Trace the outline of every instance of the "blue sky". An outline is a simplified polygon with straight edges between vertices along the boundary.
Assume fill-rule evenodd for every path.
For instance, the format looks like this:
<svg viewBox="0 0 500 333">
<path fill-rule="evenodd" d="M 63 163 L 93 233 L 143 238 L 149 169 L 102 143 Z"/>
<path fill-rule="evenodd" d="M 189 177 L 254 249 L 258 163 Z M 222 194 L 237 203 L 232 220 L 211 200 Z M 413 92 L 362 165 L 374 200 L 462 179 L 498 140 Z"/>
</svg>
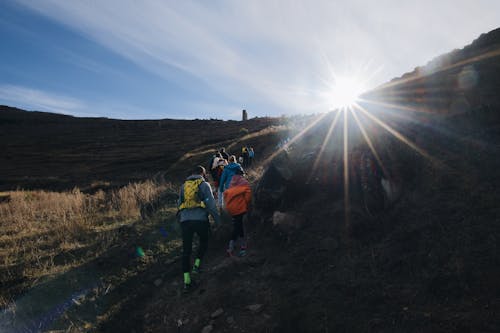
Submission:
<svg viewBox="0 0 500 333">
<path fill-rule="evenodd" d="M 324 112 L 330 110 L 336 99 L 334 87 L 338 76 L 364 81 L 365 88 L 370 88 L 403 74 L 441 54 L 464 46 L 480 35 L 500 26 L 500 1 L 493 0 L 473 1 L 446 0 L 398 1 L 393 0 L 312 1 L 132 1 L 2 0 L 0 4 L 0 103 L 30 110 L 50 111 L 81 116 L 100 116 L 123 119 L 196 118 L 239 119 L 243 108 L 247 109 L 250 117 Z"/>
</svg>

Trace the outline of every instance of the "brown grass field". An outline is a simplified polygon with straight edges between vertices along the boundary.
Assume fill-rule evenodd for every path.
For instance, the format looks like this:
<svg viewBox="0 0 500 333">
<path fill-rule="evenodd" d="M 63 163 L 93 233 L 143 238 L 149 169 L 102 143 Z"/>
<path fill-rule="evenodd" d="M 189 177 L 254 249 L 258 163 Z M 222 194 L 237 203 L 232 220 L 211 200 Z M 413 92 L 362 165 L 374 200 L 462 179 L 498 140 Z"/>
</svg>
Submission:
<svg viewBox="0 0 500 333">
<path fill-rule="evenodd" d="M 171 184 L 146 181 L 139 183 L 133 183 L 123 187 L 105 192 L 100 190 L 92 194 L 85 194 L 77 188 L 67 192 L 31 191 L 14 191 L 2 193 L 11 199 L 0 205 L 0 227 L 2 231 L 0 238 L 0 280 L 3 286 L 0 296 L 0 306 L 4 307 L 22 290 L 30 287 L 43 277 L 60 274 L 99 256 L 117 241 L 118 230 L 140 218 L 141 207 L 158 199 L 159 194 L 173 189 Z"/>
</svg>

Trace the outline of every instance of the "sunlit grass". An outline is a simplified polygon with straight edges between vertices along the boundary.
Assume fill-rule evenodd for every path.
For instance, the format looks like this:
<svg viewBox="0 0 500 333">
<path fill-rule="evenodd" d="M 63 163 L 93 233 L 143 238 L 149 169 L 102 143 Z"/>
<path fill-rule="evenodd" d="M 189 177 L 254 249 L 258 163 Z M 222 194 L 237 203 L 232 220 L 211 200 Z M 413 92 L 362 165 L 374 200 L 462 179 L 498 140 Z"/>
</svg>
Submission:
<svg viewBox="0 0 500 333">
<path fill-rule="evenodd" d="M 136 183 L 108 192 L 99 191 L 93 194 L 86 194 L 77 189 L 68 192 L 22 191 L 3 192 L 10 197 L 8 201 L 0 203 L 0 276 L 3 282 L 25 280 L 28 284 L 23 288 L 29 287 L 31 283 L 45 276 L 60 274 L 100 255 L 119 239 L 118 230 L 125 224 L 139 220 L 141 205 L 156 200 L 161 192 L 173 185 L 147 181 L 142 183 Z M 7 289 L 2 289 L 1 299 L 8 300 L 12 297 Z M 23 287 L 12 285 L 15 291 Z"/>
</svg>

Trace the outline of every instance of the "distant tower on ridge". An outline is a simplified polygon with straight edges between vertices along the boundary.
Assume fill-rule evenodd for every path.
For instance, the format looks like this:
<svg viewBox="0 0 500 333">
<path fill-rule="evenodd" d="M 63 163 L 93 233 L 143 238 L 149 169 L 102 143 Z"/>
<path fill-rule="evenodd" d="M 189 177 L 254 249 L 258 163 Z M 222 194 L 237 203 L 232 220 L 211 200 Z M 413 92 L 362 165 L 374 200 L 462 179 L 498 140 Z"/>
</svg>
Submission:
<svg viewBox="0 0 500 333">
<path fill-rule="evenodd" d="M 246 110 L 244 108 L 242 111 L 242 121 L 246 121 L 248 119 L 248 115 Z"/>
</svg>

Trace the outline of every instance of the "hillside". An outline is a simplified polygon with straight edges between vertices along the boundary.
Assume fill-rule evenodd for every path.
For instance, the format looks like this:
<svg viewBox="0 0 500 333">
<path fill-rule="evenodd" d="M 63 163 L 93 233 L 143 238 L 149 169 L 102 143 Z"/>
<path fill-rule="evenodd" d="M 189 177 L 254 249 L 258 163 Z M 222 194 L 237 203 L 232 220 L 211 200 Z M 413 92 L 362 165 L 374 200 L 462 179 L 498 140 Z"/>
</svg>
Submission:
<svg viewBox="0 0 500 333">
<path fill-rule="evenodd" d="M 400 104 L 406 107 L 411 107 L 418 111 L 429 111 L 433 114 L 445 115 L 462 114 L 466 112 L 476 112 L 481 116 L 493 112 L 500 107 L 498 92 L 500 87 L 500 79 L 498 75 L 499 67 L 498 57 L 500 56 L 500 28 L 480 36 L 466 47 L 437 57 L 424 66 L 417 67 L 411 72 L 407 73 L 384 84 L 363 96 L 365 99 L 388 103 Z"/>
<path fill-rule="evenodd" d="M 187 152 L 195 148 L 216 149 L 220 145 L 230 145 L 234 138 L 266 128 L 279 123 L 278 119 L 266 118 L 254 118 L 244 122 L 236 121 L 206 120 L 174 120 L 168 119 L 143 121 L 137 120 L 116 120 L 104 118 L 80 118 L 63 115 L 40 112 L 29 112 L 0 105 L 0 171 L 1 176 L 0 190 L 22 189 L 48 189 L 57 190 L 70 189 L 76 186 L 90 190 L 124 185 L 130 182 L 143 180 L 163 171 L 177 161 Z"/>
<path fill-rule="evenodd" d="M 250 231 L 250 256 L 236 261 L 223 256 L 224 242 L 215 241 L 199 291 L 186 297 L 180 295 L 176 267 L 165 266 L 162 276 L 174 279 L 138 303 L 131 304 L 101 329 L 131 328 L 135 331 L 228 332 L 495 332 L 500 331 L 499 257 L 498 253 L 500 182 L 500 100 L 498 85 L 500 78 L 500 36 L 497 30 L 482 36 L 468 47 L 451 53 L 364 96 L 361 105 L 369 114 L 354 110 L 379 154 L 385 169 L 384 174 L 398 189 L 397 197 L 376 199 L 363 184 L 359 154 L 368 150 L 359 127 L 349 125 L 349 180 L 347 191 L 344 182 L 343 122 L 357 123 L 353 113 L 339 120 L 324 149 L 322 144 L 336 115 L 327 115 L 289 145 L 287 150 L 275 158 L 256 186 L 255 208 L 247 226 Z M 123 323 L 125 313 L 133 316 Z"/>
<path fill-rule="evenodd" d="M 286 129 L 265 129 L 261 119 L 248 128 L 256 132 L 233 143 L 234 149 L 247 142 L 259 148 L 259 163 L 248 172 L 254 191 L 254 206 L 246 224 L 248 236 L 248 255 L 242 258 L 226 256 L 224 251 L 231 228 L 228 215 L 221 227 L 213 232 L 203 272 L 197 279 L 198 287 L 186 296 L 181 291 L 179 226 L 176 221 L 174 199 L 144 216 L 118 228 L 115 243 L 84 264 L 54 277 L 46 277 L 16 300 L 17 309 L 7 308 L 0 318 L 0 328 L 16 330 L 58 330 L 112 332 L 500 332 L 500 259 L 499 255 L 500 171 L 500 30 L 496 30 L 481 36 L 470 45 L 443 56 L 364 95 L 359 107 L 312 117 L 291 119 Z M 123 150 L 133 147 L 131 155 L 140 167 L 140 148 L 133 145 L 134 126 L 150 126 L 150 133 L 143 132 L 141 142 L 161 142 L 160 133 L 167 134 L 153 122 L 111 122 L 125 126 L 130 136 L 126 144 L 116 138 L 127 138 L 125 134 L 105 136 Z M 177 166 L 184 164 L 204 163 L 207 153 L 193 139 L 192 146 L 173 149 L 178 155 L 160 162 L 175 166 L 164 177 L 178 177 Z M 207 148 L 224 144 L 238 136 L 240 124 L 218 123 L 212 129 L 218 141 L 206 142 Z M 176 131 L 176 142 L 185 142 L 187 134 L 210 122 L 178 122 L 194 126 Z M 160 169 L 159 165 L 143 159 L 150 176 Z M 292 139 L 278 150 L 277 143 L 288 136 Z M 97 170 L 106 176 L 109 166 Z M 127 177 L 136 177 L 131 166 Z M 85 131 L 81 130 L 78 140 L 83 140 Z M 78 155 L 85 156 L 87 150 L 82 148 Z M 35 135 L 27 137 L 37 141 L 41 136 Z"/>
</svg>

